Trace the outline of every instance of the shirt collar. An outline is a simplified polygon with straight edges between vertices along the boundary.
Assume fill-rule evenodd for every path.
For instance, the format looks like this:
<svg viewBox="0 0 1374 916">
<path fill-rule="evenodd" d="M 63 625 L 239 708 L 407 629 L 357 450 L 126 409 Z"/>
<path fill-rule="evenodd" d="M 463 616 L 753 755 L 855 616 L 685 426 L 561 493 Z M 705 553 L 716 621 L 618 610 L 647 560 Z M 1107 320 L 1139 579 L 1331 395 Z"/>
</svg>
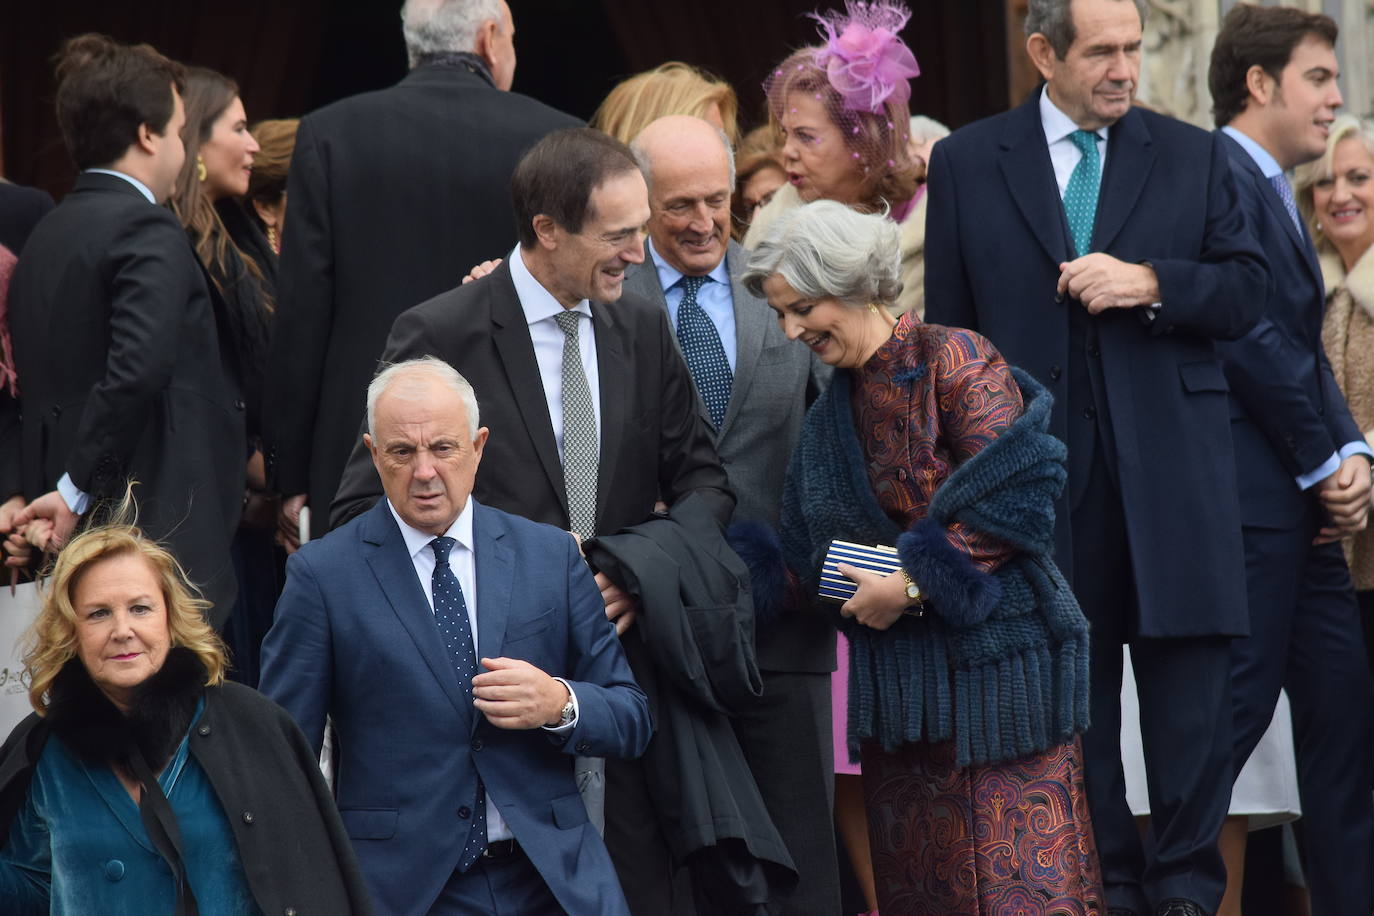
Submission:
<svg viewBox="0 0 1374 916">
<path fill-rule="evenodd" d="M 141 192 L 150 203 L 157 204 L 154 194 L 145 184 L 127 173 L 110 169 L 98 168 L 91 168 L 84 171 L 90 173 L 109 175 L 118 177 L 128 182 Z"/>
<path fill-rule="evenodd" d="M 681 280 L 684 275 L 674 267 L 666 262 L 653 246 L 652 240 L 647 240 L 646 249 L 653 262 L 660 280 L 660 284 L 665 293 Z M 719 283 L 729 285 L 730 279 L 726 255 L 706 276 Z"/>
<path fill-rule="evenodd" d="M 1055 105 L 1048 93 L 1048 83 L 1042 90 L 1039 106 L 1041 121 L 1048 145 L 1052 145 L 1068 137 L 1080 128 L 1072 119 Z M 1102 140 L 1107 139 L 1107 128 L 1103 127 L 1093 132 Z"/>
<path fill-rule="evenodd" d="M 400 529 L 409 555 L 413 559 L 435 539 L 435 535 L 410 527 L 400 516 L 388 498 L 387 506 Z M 469 551 L 473 551 L 473 529 L 472 512 L 473 500 L 470 495 L 461 512 L 443 535 L 452 538 Z"/>
<path fill-rule="evenodd" d="M 528 325 L 532 325 L 537 322 L 547 320 L 564 311 L 564 307 L 530 272 L 523 258 L 521 247 L 517 244 L 508 258 L 512 280 Z M 591 312 L 588 300 L 584 299 L 572 309 L 590 317 Z"/>
<path fill-rule="evenodd" d="M 1260 169 L 1266 179 L 1282 174 L 1283 170 L 1274 158 L 1261 145 L 1239 130 L 1229 125 L 1220 128 L 1241 146 Z"/>
</svg>

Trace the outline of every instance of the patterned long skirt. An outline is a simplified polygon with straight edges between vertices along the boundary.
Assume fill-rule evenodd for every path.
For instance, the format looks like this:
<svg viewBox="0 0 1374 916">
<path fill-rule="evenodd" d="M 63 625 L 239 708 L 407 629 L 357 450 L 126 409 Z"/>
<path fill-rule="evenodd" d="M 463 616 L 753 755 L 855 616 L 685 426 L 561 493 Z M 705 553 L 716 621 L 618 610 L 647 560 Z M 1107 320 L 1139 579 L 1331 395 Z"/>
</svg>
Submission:
<svg viewBox="0 0 1374 916">
<path fill-rule="evenodd" d="M 862 765 L 879 907 L 884 916 L 1098 916 L 1105 910 L 1098 858 L 1084 787 L 1081 747 L 1077 739 L 1048 751 L 995 766 L 957 769 L 953 743 L 905 745 L 895 753 L 884 753 L 876 743 L 862 747 Z"/>
</svg>

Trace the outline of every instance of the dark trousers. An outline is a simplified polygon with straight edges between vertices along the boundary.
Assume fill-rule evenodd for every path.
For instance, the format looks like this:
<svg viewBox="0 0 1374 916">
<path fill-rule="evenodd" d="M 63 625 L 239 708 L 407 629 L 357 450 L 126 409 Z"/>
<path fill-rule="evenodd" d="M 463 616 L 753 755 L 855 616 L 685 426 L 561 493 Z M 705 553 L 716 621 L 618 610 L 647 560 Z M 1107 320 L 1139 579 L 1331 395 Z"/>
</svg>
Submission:
<svg viewBox="0 0 1374 916">
<path fill-rule="evenodd" d="M 542 877 L 524 853 L 517 851 L 513 856 L 492 860 L 481 858 L 465 873 L 454 872 L 430 910 L 432 916 L 562 916 L 564 912 Z"/>
<path fill-rule="evenodd" d="M 1138 612 L 1123 509 L 1118 492 L 1100 460 L 1072 511 L 1074 590 L 1092 627 L 1091 726 L 1083 738 L 1086 786 L 1108 903 L 1147 916 L 1165 899 L 1180 898 L 1194 901 L 1211 913 L 1224 893 L 1226 873 L 1216 842 L 1230 802 L 1232 757 L 1229 638 L 1136 639 Z M 1140 721 L 1152 815 L 1148 854 L 1127 804 L 1120 748 L 1122 664 L 1122 644 L 1130 642 L 1140 704 Z"/>
<path fill-rule="evenodd" d="M 838 865 L 832 822 L 833 790 L 833 753 L 831 748 L 829 674 L 763 672 L 763 696 L 734 720 L 734 730 L 769 813 L 799 872 L 799 883 L 780 912 L 789 916 L 828 916 L 840 912 Z M 632 912 L 638 916 L 683 916 L 696 912 L 705 916 L 711 909 L 695 902 L 685 868 L 679 873 L 659 825 L 658 816 L 638 761 L 606 760 L 606 843 Z"/>
<path fill-rule="evenodd" d="M 1236 772 L 1244 764 L 1267 728 L 1281 687 L 1286 689 L 1291 703 L 1306 843 L 1305 869 L 1314 913 L 1324 916 L 1369 916 L 1374 898 L 1374 688 L 1364 650 L 1359 610 L 1340 544 L 1311 545 L 1320 523 L 1315 505 L 1309 518 L 1295 529 L 1244 528 L 1252 636 L 1234 642 L 1232 650 Z"/>
</svg>

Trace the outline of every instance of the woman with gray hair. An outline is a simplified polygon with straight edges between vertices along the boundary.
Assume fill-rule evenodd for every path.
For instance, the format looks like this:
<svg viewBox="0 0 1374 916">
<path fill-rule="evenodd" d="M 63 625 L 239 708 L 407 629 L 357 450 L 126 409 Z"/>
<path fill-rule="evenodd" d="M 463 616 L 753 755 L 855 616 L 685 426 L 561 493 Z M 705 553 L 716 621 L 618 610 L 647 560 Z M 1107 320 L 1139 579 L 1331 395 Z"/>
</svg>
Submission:
<svg viewBox="0 0 1374 916">
<path fill-rule="evenodd" d="M 809 596 L 850 581 L 835 621 L 848 639 L 846 753 L 861 760 L 879 908 L 892 913 L 950 916 L 1014 911 L 1095 912 L 1106 908 L 1083 782 L 1079 732 L 1087 725 L 1087 623 L 1052 559 L 1053 502 L 1065 483 L 1064 446 L 1047 432 L 1051 396 L 1027 375 L 1009 366 L 987 340 L 970 331 L 925 324 L 911 313 L 894 320 L 887 308 L 900 294 L 898 227 L 879 214 L 862 215 L 837 202 L 817 201 L 784 214 L 749 261 L 743 281 L 769 302 L 789 339 L 800 340 L 836 370 L 832 384 L 811 409 L 786 477 L 781 534 L 784 559 Z M 890 573 L 846 562 L 821 583 L 838 541 L 888 548 Z M 785 613 L 817 613 L 818 602 L 807 597 Z"/>
</svg>

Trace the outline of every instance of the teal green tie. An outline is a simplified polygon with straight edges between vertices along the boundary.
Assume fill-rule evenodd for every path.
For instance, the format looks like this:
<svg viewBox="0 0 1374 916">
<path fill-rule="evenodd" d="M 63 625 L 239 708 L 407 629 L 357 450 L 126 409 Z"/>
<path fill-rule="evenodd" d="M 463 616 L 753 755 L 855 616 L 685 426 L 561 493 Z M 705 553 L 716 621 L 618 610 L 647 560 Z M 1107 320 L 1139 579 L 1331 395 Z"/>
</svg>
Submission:
<svg viewBox="0 0 1374 916">
<path fill-rule="evenodd" d="M 1085 255 L 1090 249 L 1100 184 L 1100 164 L 1096 133 L 1077 129 L 1069 137 L 1082 154 L 1071 175 L 1065 191 L 1063 201 L 1077 257 Z"/>
</svg>

